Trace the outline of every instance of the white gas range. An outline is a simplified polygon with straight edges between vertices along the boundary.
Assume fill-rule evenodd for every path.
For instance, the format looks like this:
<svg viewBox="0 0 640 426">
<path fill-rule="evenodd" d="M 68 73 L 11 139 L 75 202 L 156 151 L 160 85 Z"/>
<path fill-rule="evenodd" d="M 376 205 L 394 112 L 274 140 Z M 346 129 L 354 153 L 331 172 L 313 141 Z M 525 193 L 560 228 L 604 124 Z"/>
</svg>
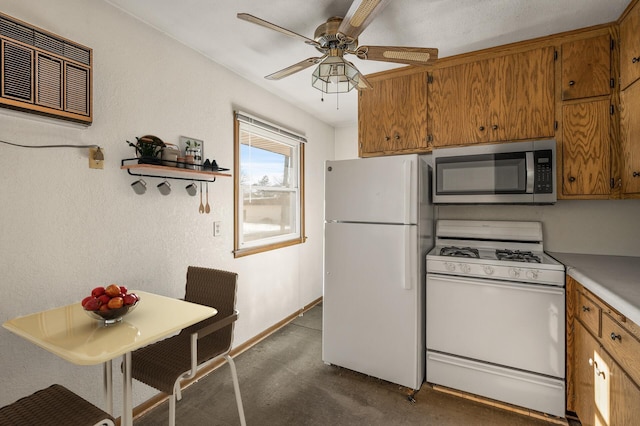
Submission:
<svg viewBox="0 0 640 426">
<path fill-rule="evenodd" d="M 542 223 L 536 222 L 439 220 L 436 226 L 436 246 L 427 256 L 426 302 L 427 382 L 441 385 L 561 417 L 565 416 L 565 315 L 564 266 L 544 253 Z"/>
</svg>

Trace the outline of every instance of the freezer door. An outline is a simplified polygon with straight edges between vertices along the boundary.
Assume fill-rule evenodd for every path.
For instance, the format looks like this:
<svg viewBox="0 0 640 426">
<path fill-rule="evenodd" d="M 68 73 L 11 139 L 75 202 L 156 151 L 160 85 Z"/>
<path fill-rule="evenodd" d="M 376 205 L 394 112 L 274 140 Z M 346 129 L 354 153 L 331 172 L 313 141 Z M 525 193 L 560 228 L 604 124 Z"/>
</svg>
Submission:
<svg viewBox="0 0 640 426">
<path fill-rule="evenodd" d="M 423 298 L 424 274 L 419 274 L 416 225 L 382 225 L 343 223 L 325 223 L 325 265 L 323 315 L 323 361 L 418 390 L 424 378 L 424 343 Z"/>
<path fill-rule="evenodd" d="M 327 161 L 325 165 L 325 221 L 336 221 L 380 223 L 417 224 L 418 183 L 419 167 L 427 167 L 418 155 L 397 156 L 335 161 Z M 428 198 L 429 185 L 426 181 L 419 189 L 425 192 L 422 198 Z"/>
</svg>

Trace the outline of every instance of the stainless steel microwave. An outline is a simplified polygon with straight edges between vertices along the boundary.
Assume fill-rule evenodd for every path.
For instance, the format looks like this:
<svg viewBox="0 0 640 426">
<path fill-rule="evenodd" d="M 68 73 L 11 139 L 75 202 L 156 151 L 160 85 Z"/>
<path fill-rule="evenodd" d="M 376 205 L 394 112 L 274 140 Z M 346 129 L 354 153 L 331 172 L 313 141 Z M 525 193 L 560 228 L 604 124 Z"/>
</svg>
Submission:
<svg viewBox="0 0 640 426">
<path fill-rule="evenodd" d="M 433 203 L 451 204 L 551 204 L 556 202 L 556 140 L 533 141 L 434 149 L 433 154 Z"/>
</svg>

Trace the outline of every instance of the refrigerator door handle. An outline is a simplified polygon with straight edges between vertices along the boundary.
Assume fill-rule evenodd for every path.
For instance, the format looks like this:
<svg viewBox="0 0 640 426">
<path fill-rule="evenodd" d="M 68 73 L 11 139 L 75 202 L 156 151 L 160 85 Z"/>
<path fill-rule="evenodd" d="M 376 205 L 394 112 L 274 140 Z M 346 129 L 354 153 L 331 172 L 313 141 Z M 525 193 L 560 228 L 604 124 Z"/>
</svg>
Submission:
<svg viewBox="0 0 640 426">
<path fill-rule="evenodd" d="M 402 288 L 406 290 L 411 290 L 412 286 L 414 266 L 413 268 L 413 259 L 414 255 L 412 249 L 412 237 L 411 239 L 412 227 L 405 224 L 404 228 L 403 247 L 403 257 L 405 265 L 403 269 Z"/>
<path fill-rule="evenodd" d="M 404 216 L 404 224 L 408 224 L 411 223 L 411 184 L 412 164 L 412 160 L 406 160 L 403 162 L 404 180 L 403 208 Z"/>
</svg>

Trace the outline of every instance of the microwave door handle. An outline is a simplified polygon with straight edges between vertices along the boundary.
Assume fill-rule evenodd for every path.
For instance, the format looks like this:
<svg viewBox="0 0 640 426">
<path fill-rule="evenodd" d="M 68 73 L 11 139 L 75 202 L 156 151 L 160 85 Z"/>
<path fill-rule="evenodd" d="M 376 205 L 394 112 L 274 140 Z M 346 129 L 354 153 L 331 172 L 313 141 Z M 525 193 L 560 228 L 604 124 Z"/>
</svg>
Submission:
<svg viewBox="0 0 640 426">
<path fill-rule="evenodd" d="M 526 157 L 525 159 L 526 163 L 526 194 L 530 194 L 534 193 L 535 167 L 534 160 L 534 154 L 531 150 L 525 153 Z"/>
</svg>

